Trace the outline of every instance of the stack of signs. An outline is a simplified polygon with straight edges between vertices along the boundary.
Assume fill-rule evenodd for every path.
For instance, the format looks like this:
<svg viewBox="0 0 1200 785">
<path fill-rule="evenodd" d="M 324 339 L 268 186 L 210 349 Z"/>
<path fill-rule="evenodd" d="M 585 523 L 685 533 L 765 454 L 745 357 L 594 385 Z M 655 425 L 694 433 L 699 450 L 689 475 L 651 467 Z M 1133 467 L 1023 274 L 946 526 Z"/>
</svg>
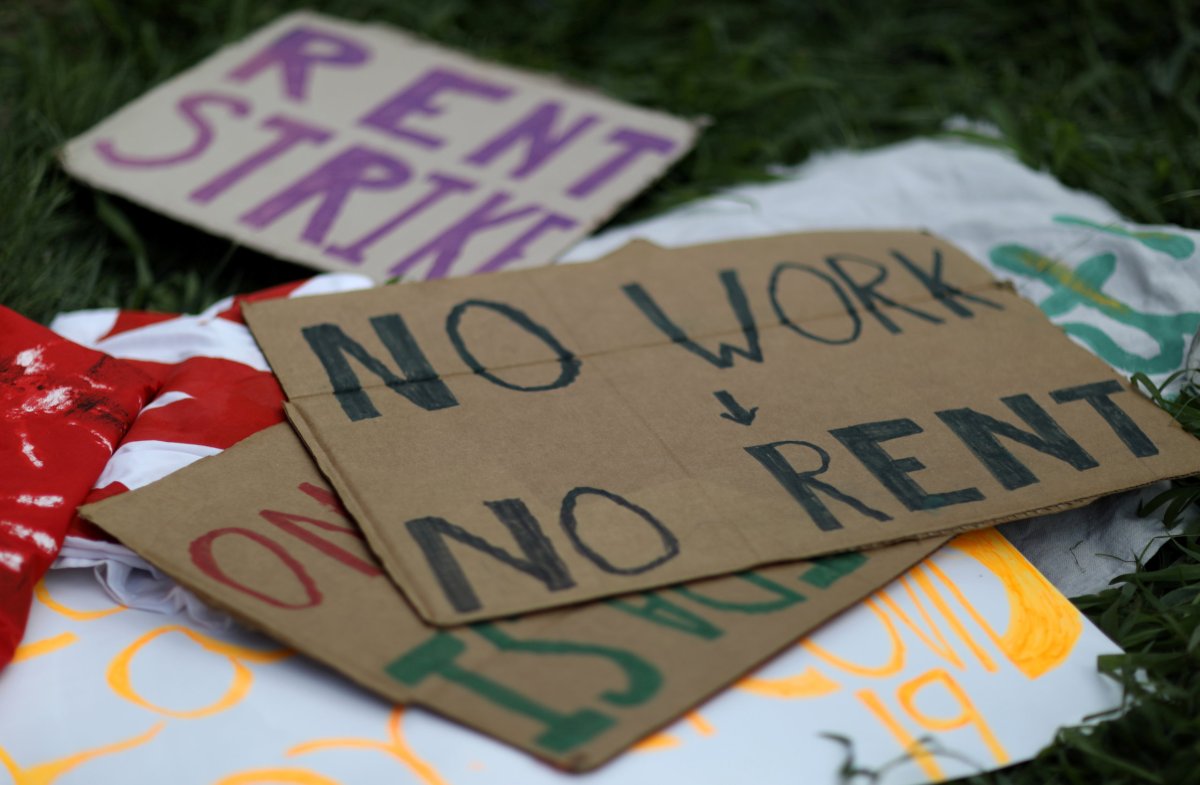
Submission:
<svg viewBox="0 0 1200 785">
<path fill-rule="evenodd" d="M 953 532 L 1078 505 L 1106 493 L 1200 470 L 1200 449 L 1185 431 L 958 250 L 918 232 L 795 235 L 671 250 L 636 242 L 602 261 L 247 305 L 245 315 L 289 396 L 288 415 L 321 473 L 287 426 L 279 426 L 144 490 L 82 509 L 84 514 L 212 601 L 391 699 L 420 703 L 571 769 L 598 765 L 926 555 Z M 558 653 L 553 668 L 528 653 Z"/>
<path fill-rule="evenodd" d="M 891 232 L 794 235 L 673 250 L 636 242 L 591 265 L 529 269 L 246 306 L 245 316 L 288 396 L 289 420 L 142 490 L 83 508 L 82 513 L 201 595 L 391 700 L 419 703 L 571 770 L 594 768 L 933 552 L 952 533 L 1083 504 L 1100 495 L 1200 471 L 1200 451 L 1190 436 L 961 252 L 926 234 Z M 66 166 L 84 179 L 264 250 L 323 268 L 362 270 L 376 277 L 433 278 L 544 264 L 688 148 L 692 125 L 438 49 L 391 31 L 292 15 L 152 92 L 68 146 Z"/>
</svg>

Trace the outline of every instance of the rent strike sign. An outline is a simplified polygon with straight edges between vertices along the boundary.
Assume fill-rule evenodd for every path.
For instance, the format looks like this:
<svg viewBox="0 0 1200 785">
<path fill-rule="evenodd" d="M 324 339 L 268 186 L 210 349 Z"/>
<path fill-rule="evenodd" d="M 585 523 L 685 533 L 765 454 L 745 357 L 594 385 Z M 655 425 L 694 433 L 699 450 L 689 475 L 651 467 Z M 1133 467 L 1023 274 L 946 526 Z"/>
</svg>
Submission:
<svg viewBox="0 0 1200 785">
<path fill-rule="evenodd" d="M 381 26 L 355 24 L 303 12 L 288 15 L 146 94 L 67 146 L 63 163 L 70 173 L 92 184 L 260 250 L 322 269 L 363 272 L 376 278 L 431 278 L 547 263 L 659 175 L 693 145 L 695 124 L 623 104 L 555 79 L 476 60 Z"/>
<path fill-rule="evenodd" d="M 691 580 L 765 564 L 938 535 L 1078 505 L 1103 494 L 1200 471 L 1200 446 L 1161 411 L 958 250 L 927 234 L 890 232 L 795 235 L 669 250 L 638 242 L 597 263 L 387 287 L 369 291 L 247 306 L 247 319 L 289 397 L 288 415 L 387 568 L 424 618 L 440 625 L 490 618 Z"/>
<path fill-rule="evenodd" d="M 509 621 L 442 630 L 423 623 L 384 574 L 290 427 L 279 425 L 145 488 L 84 508 L 84 514 L 197 593 L 391 700 L 421 704 L 567 768 L 590 769 L 661 726 L 929 554 L 941 541 L 928 540 L 806 563 L 796 563 Z"/>
</svg>

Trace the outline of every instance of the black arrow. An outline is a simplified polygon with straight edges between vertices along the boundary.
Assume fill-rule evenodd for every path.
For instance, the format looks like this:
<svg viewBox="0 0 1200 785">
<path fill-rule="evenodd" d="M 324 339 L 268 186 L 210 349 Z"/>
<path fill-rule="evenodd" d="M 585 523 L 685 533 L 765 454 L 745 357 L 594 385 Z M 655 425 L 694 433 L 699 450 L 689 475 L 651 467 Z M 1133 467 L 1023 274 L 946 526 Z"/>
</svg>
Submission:
<svg viewBox="0 0 1200 785">
<path fill-rule="evenodd" d="M 715 391 L 714 396 L 730 411 L 719 414 L 721 417 L 746 426 L 750 425 L 755 418 L 758 407 L 753 407 L 748 410 L 742 407 L 727 390 Z"/>
</svg>

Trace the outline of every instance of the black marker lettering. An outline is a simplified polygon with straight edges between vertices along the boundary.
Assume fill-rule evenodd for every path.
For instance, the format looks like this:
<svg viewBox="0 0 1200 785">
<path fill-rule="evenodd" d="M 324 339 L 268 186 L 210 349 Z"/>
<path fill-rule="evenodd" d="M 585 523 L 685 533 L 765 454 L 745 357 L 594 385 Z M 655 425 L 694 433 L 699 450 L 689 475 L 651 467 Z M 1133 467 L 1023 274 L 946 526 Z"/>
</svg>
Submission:
<svg viewBox="0 0 1200 785">
<path fill-rule="evenodd" d="M 329 323 L 308 326 L 302 329 L 303 336 L 322 364 L 338 401 L 346 415 L 353 421 L 378 417 L 379 413 L 372 403 L 347 359 L 347 355 L 354 358 L 369 371 L 384 381 L 389 388 L 426 410 L 436 410 L 457 406 L 458 402 L 448 387 L 437 375 L 399 314 L 371 317 L 370 324 L 397 364 L 404 378 L 398 376 L 382 362 L 367 352 L 363 346 L 345 334 L 338 325 Z"/>
<path fill-rule="evenodd" d="M 456 525 L 438 517 L 426 517 L 410 520 L 405 524 L 410 534 L 420 547 L 447 599 L 456 611 L 465 612 L 480 609 L 481 603 L 446 542 L 448 537 L 538 580 L 551 592 L 573 587 L 575 582 L 537 521 L 519 498 L 484 503 L 510 532 L 526 558 L 519 558 Z"/>
<path fill-rule="evenodd" d="M 829 465 L 830 457 L 826 451 L 817 445 L 803 441 L 786 440 L 743 448 L 746 452 L 767 469 L 781 486 L 802 506 L 819 529 L 827 531 L 843 528 L 837 518 L 816 495 L 815 491 L 819 491 L 854 508 L 858 512 L 879 521 L 888 521 L 892 518 L 884 512 L 872 508 L 850 495 L 825 482 L 816 479 L 817 475 L 824 473 Z M 779 448 L 786 445 L 794 445 L 804 447 L 816 453 L 822 463 L 818 468 L 798 473 Z"/>
<path fill-rule="evenodd" d="M 942 255 L 939 249 L 933 249 L 932 270 L 921 269 L 911 260 L 899 251 L 892 250 L 891 255 L 925 286 L 932 296 L 951 312 L 963 318 L 973 318 L 973 312 L 956 301 L 962 299 L 1002 311 L 1004 307 L 995 302 L 974 294 L 964 292 L 942 279 L 943 270 Z"/>
<path fill-rule="evenodd" d="M 561 508 L 560 520 L 563 529 L 571 540 L 577 551 L 598 567 L 608 573 L 625 575 L 634 575 L 646 572 L 675 557 L 679 552 L 679 543 L 673 533 L 644 508 L 632 503 L 618 495 L 601 489 L 586 487 L 575 487 L 564 497 Z M 614 565 L 580 538 L 575 509 L 578 499 L 581 494 L 590 494 L 604 498 L 634 513 L 651 526 L 662 540 L 663 552 L 654 558 L 642 564 L 628 567 L 619 567 Z"/>
<path fill-rule="evenodd" d="M 1032 428 L 1033 432 L 1025 431 L 1013 425 L 969 408 L 963 408 L 940 411 L 935 413 L 967 446 L 1005 489 L 1012 490 L 1037 483 L 1039 479 L 1004 446 L 999 442 L 998 435 L 1059 459 L 1081 471 L 1097 467 L 1097 461 L 1065 432 L 1051 416 L 1028 395 L 1022 394 L 1003 398 L 1002 402 Z"/>
<path fill-rule="evenodd" d="M 544 391 L 562 388 L 571 384 L 579 375 L 581 360 L 564 347 L 548 329 L 534 321 L 522 311 L 504 303 L 484 300 L 467 300 L 456 305 L 447 317 L 446 330 L 452 344 L 462 359 L 472 371 L 496 385 L 513 390 L 528 392 Z M 460 332 L 461 321 L 468 309 L 473 307 L 491 310 L 503 316 L 547 345 L 554 353 L 560 368 L 558 377 L 548 384 L 524 386 L 509 382 L 488 371 L 467 348 Z"/>
<path fill-rule="evenodd" d="M 896 301 L 877 291 L 877 287 L 887 279 L 887 268 L 879 262 L 849 254 L 828 257 L 826 261 L 829 267 L 840 277 L 866 310 L 874 315 L 883 327 L 893 334 L 901 332 L 901 328 L 885 313 L 876 306 L 876 302 L 885 306 L 901 310 L 925 321 L 936 324 L 942 323 L 943 319 L 913 307 Z M 876 276 L 869 281 L 861 283 L 852 278 L 843 265 L 847 261 L 876 270 Z"/>
<path fill-rule="evenodd" d="M 768 292 L 775 313 L 783 325 L 805 337 L 826 344 L 844 344 L 853 342 L 861 333 L 862 320 L 849 297 L 835 279 L 826 273 L 818 270 L 809 265 L 790 262 L 780 262 L 773 270 L 769 281 Z M 851 321 L 851 329 L 846 337 L 832 338 L 815 334 L 805 329 L 791 319 L 784 310 L 779 301 L 779 284 L 782 274 L 785 270 L 795 270 L 807 273 L 824 281 L 837 296 Z"/>
<path fill-rule="evenodd" d="M 1126 391 L 1115 379 L 1106 381 L 1055 390 L 1050 393 L 1052 399 L 1059 403 L 1084 400 L 1101 416 L 1135 457 L 1146 457 L 1157 455 L 1159 451 L 1155 444 L 1119 406 L 1109 396 Z"/>
<path fill-rule="evenodd" d="M 719 368 L 730 368 L 734 362 L 734 354 L 755 362 L 762 362 L 762 355 L 757 328 L 746 297 L 735 270 L 722 270 L 718 276 L 725 289 L 727 297 L 746 339 L 746 349 L 720 343 L 715 354 L 690 339 L 686 332 L 668 317 L 639 283 L 627 284 L 621 288 L 634 304 L 654 325 L 674 342 Z"/>
<path fill-rule="evenodd" d="M 922 462 L 914 457 L 893 458 L 879 443 L 885 441 L 923 433 L 923 429 L 910 418 L 874 422 L 829 431 L 841 443 L 910 511 L 929 510 L 951 505 L 979 501 L 985 498 L 977 488 L 971 487 L 940 493 L 927 493 L 909 474 L 926 468 Z"/>
</svg>

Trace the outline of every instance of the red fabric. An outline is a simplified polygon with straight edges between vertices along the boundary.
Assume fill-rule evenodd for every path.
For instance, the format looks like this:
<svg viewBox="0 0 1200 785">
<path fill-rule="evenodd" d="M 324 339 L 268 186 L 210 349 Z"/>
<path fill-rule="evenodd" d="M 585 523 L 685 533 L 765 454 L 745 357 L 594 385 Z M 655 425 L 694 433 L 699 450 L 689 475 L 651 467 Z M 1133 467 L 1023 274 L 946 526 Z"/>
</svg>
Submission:
<svg viewBox="0 0 1200 785">
<path fill-rule="evenodd" d="M 135 366 L 74 343 L 0 305 L 0 547 L 0 668 L 9 662 L 24 631 L 35 585 L 48 569 L 58 551 L 75 512 L 143 406 L 151 400 L 158 387 L 156 381 Z"/>
<path fill-rule="evenodd" d="M 283 421 L 283 393 L 274 375 L 230 360 L 204 357 L 194 357 L 174 365 L 127 360 L 156 378 L 162 383 L 154 403 L 175 399 L 170 403 L 145 410 L 122 439 L 122 444 L 140 441 L 155 441 L 193 444 L 225 449 L 259 431 Z M 76 514 L 71 522 L 68 534 L 95 540 L 113 541 L 112 537 Z M 93 503 L 129 490 L 122 483 L 112 482 L 90 491 L 85 503 Z"/>
<path fill-rule="evenodd" d="M 252 303 L 266 300 L 289 297 L 294 291 L 309 281 L 301 280 L 271 287 L 248 294 L 235 296 L 230 307 L 218 313 L 218 317 L 239 323 L 244 323 L 241 307 L 245 303 Z"/>
<path fill-rule="evenodd" d="M 112 327 L 102 338 L 108 338 L 123 332 L 174 318 L 177 314 L 143 311 L 119 311 Z"/>
<path fill-rule="evenodd" d="M 282 404 L 284 395 L 274 375 L 230 360 L 204 357 L 194 357 L 170 367 L 170 372 L 159 376 L 162 382 L 156 401 L 171 393 L 187 396 L 167 405 L 149 409 L 142 414 L 126 436 L 124 441 L 153 440 L 189 443 L 225 449 L 255 433 L 283 420 Z M 152 364 L 126 361 L 141 366 Z"/>
</svg>

